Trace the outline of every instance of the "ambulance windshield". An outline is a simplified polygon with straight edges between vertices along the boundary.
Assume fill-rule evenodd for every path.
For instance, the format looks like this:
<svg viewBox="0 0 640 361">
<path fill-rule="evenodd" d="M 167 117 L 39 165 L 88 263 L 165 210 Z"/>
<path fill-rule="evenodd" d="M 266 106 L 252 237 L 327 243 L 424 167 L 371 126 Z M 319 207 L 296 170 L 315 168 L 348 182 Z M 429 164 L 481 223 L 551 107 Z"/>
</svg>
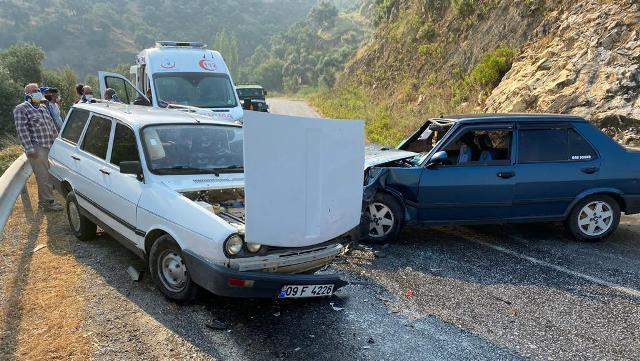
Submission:
<svg viewBox="0 0 640 361">
<path fill-rule="evenodd" d="M 172 104 L 191 106 L 205 108 L 231 108 L 237 106 L 235 93 L 231 82 L 229 78 L 226 74 L 212 73 L 195 72 L 191 73 L 163 73 L 154 75 L 154 81 L 156 89 L 156 94 L 159 106 L 165 106 Z"/>
</svg>

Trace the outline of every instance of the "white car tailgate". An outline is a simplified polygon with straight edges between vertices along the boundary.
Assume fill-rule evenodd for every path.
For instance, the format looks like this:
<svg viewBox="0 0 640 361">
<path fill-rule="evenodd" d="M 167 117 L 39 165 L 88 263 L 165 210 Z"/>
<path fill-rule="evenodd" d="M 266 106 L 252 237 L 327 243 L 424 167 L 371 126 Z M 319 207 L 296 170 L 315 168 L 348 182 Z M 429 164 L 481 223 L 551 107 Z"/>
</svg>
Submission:
<svg viewBox="0 0 640 361">
<path fill-rule="evenodd" d="M 328 241 L 356 227 L 360 221 L 363 184 L 364 148 L 364 123 L 360 121 L 350 121 L 295 117 L 246 111 L 244 119 L 244 144 L 246 240 L 266 245 L 286 247 L 303 247 Z"/>
</svg>

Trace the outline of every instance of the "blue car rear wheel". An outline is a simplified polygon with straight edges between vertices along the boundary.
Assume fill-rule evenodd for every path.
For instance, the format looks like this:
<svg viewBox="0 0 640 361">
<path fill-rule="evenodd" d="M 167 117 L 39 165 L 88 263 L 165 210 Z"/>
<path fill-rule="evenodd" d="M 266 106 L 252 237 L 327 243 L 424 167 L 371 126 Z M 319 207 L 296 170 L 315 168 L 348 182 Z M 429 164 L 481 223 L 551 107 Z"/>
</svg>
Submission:
<svg viewBox="0 0 640 361">
<path fill-rule="evenodd" d="M 616 200 L 606 195 L 594 195 L 584 199 L 576 204 L 567 222 L 567 227 L 575 238 L 582 241 L 590 241 L 594 242 L 603 240 L 610 236 L 616 229 L 620 220 L 620 207 Z"/>
</svg>

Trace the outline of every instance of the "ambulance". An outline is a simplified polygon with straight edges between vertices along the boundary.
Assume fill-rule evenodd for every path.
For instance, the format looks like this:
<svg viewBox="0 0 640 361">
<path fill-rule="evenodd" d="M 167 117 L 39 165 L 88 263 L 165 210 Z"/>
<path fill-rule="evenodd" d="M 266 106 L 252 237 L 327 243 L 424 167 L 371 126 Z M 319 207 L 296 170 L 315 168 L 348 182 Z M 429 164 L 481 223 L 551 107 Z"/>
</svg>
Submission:
<svg viewBox="0 0 640 361">
<path fill-rule="evenodd" d="M 194 110 L 203 115 L 211 115 L 231 121 L 242 121 L 243 110 L 229 70 L 221 54 L 217 51 L 208 49 L 203 42 L 158 41 L 154 47 L 143 50 L 136 56 L 136 64 L 130 67 L 130 79 L 120 74 L 103 71 L 99 72 L 100 89 L 102 97 L 109 100 L 114 99 L 127 104 L 146 105 L 155 107 Z M 109 95 L 105 94 L 110 87 Z M 117 98 L 112 98 L 114 93 Z"/>
</svg>

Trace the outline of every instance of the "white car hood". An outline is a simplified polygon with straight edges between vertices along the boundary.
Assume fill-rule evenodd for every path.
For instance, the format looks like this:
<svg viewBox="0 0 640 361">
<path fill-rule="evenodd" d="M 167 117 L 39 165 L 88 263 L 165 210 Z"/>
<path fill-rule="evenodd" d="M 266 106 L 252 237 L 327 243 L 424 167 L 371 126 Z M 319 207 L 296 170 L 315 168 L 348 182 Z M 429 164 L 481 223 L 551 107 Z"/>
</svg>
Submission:
<svg viewBox="0 0 640 361">
<path fill-rule="evenodd" d="M 374 166 L 402 159 L 414 157 L 417 153 L 402 150 L 392 149 L 382 150 L 372 145 L 368 145 L 365 151 L 365 162 L 364 169 Z"/>
<path fill-rule="evenodd" d="M 355 228 L 360 222 L 362 199 L 362 172 L 364 164 L 364 123 L 360 121 L 350 121 L 295 117 L 256 112 L 245 112 L 244 124 L 245 206 L 246 241 L 272 246 L 291 247 L 302 247 L 329 241 Z"/>
</svg>

